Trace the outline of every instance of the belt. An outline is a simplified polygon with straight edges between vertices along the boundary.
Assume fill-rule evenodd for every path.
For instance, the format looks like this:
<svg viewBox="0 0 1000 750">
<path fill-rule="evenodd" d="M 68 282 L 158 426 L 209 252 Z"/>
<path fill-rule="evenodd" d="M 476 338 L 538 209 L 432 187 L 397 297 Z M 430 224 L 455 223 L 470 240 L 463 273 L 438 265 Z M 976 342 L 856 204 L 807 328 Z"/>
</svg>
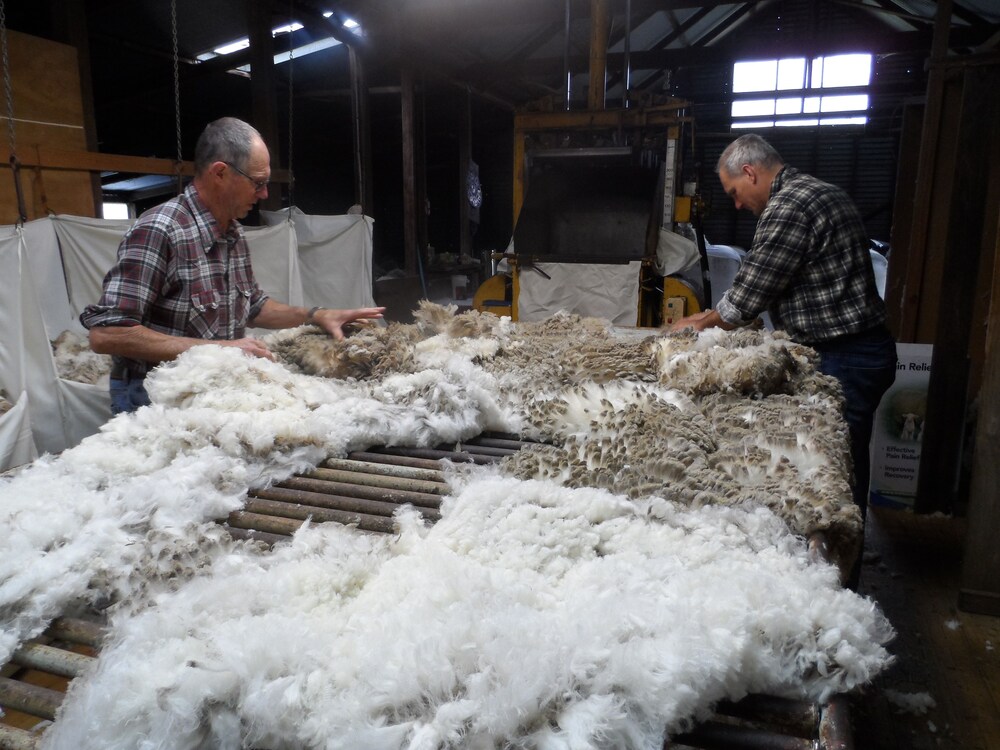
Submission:
<svg viewBox="0 0 1000 750">
<path fill-rule="evenodd" d="M 145 373 L 138 375 L 133 372 L 127 362 L 123 359 L 115 357 L 113 360 L 110 372 L 109 379 L 119 380 L 127 383 L 136 380 L 143 380 L 145 377 Z"/>
<path fill-rule="evenodd" d="M 858 332 L 849 333 L 827 340 L 807 345 L 818 351 L 827 350 L 834 350 L 860 342 L 864 341 L 893 340 L 891 333 L 885 324 L 879 324 L 868 329 Z"/>
</svg>

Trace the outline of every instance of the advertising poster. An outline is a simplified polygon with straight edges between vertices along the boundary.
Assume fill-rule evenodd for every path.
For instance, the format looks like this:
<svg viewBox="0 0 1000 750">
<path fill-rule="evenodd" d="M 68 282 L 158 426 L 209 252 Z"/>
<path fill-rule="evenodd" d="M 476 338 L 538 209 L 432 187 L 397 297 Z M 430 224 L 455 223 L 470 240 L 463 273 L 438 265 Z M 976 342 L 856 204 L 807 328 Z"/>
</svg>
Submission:
<svg viewBox="0 0 1000 750">
<path fill-rule="evenodd" d="M 875 415 L 871 445 L 871 469 L 870 504 L 896 508 L 912 508 L 916 494 L 932 354 L 932 344 L 897 344 L 898 365 L 895 382 L 885 394 Z"/>
</svg>

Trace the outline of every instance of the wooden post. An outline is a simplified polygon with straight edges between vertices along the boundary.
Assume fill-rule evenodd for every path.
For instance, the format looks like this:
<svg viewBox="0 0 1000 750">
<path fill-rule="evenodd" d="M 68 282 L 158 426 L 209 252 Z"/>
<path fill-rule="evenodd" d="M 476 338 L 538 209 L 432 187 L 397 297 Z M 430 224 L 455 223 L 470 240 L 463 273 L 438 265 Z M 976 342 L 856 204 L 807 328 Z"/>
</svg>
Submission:
<svg viewBox="0 0 1000 750">
<path fill-rule="evenodd" d="M 898 336 L 900 341 L 929 343 L 933 342 L 933 313 L 939 300 L 936 288 L 924 289 L 925 282 L 941 277 L 937 274 L 929 279 L 925 273 L 928 255 L 938 243 L 932 237 L 932 219 L 935 215 L 933 197 L 948 186 L 942 184 L 940 170 L 946 169 L 951 157 L 940 137 L 942 122 L 949 107 L 945 102 L 946 70 L 939 63 L 930 69 L 915 193 L 913 197 L 913 225 L 909 235 L 909 245 L 897 249 L 907 256 L 906 276 L 903 285 L 905 293 L 900 302 L 902 313 L 899 325 Z M 952 0 L 942 0 L 938 3 L 931 54 L 931 62 L 943 63 L 946 59 L 952 11 Z M 927 321 L 928 309 L 932 319 Z"/>
<path fill-rule="evenodd" d="M 59 36 L 76 49 L 80 83 L 80 91 L 83 110 L 83 123 L 87 151 L 99 152 L 90 57 L 89 36 L 87 26 L 87 15 L 84 0 L 65 0 L 60 7 L 53 7 L 53 25 L 59 29 Z M 103 197 L 100 173 L 92 173 L 90 177 L 96 218 L 100 218 L 103 213 Z"/>
<path fill-rule="evenodd" d="M 423 259 L 425 270 L 429 261 L 425 254 L 429 244 L 428 217 L 428 209 L 433 210 L 433 205 L 429 207 L 427 185 L 426 122 L 426 103 L 428 99 L 428 88 L 426 75 L 421 71 L 420 85 L 415 87 L 414 93 L 413 142 L 414 140 L 415 197 L 417 238 L 416 243 L 418 251 Z"/>
<path fill-rule="evenodd" d="M 589 72 L 588 107 L 591 111 L 605 109 L 606 88 L 607 43 L 608 39 L 609 23 L 608 0 L 591 0 L 591 24 Z"/>
<path fill-rule="evenodd" d="M 921 125 L 924 118 L 924 103 L 907 102 L 903 108 L 891 229 L 891 245 L 893 251 L 889 262 L 885 294 L 889 327 L 900 341 L 912 342 L 915 329 L 915 315 L 905 306 L 906 284 L 912 264 L 917 263 L 922 259 L 914 253 L 907 252 L 913 245 L 911 232 L 914 224 L 914 199 L 917 186 L 917 167 L 920 153 Z M 907 323 L 904 337 L 904 319 Z"/>
<path fill-rule="evenodd" d="M 270 151 L 272 169 L 281 164 L 279 131 L 277 121 L 274 63 L 274 48 L 272 32 L 273 21 L 270 4 L 248 0 L 247 7 L 251 59 L 252 125 L 259 131 Z M 268 198 L 260 203 L 261 208 L 272 210 L 281 208 L 282 199 L 279 190 L 269 191 Z"/>
<path fill-rule="evenodd" d="M 465 89 L 459 101 L 458 146 L 459 151 L 458 168 L 459 194 L 459 245 L 460 253 L 471 255 L 472 249 L 472 238 L 470 228 L 470 208 L 468 188 L 469 165 L 471 158 L 471 99 L 469 91 Z"/>
<path fill-rule="evenodd" d="M 984 252 L 992 252 L 993 264 L 984 361 L 972 469 L 961 589 L 959 595 L 959 605 L 962 610 L 1000 616 L 1000 522 L 1000 218 L 997 207 L 1000 202 L 1000 177 L 994 171 L 985 198 L 988 209 Z M 992 152 L 982 155 L 982 162 L 993 164 L 1000 158 L 1000 145 L 994 136 L 992 140 Z M 998 68 L 994 66 L 993 85 L 998 85 Z M 994 106 L 994 129 L 999 120 Z"/>
<path fill-rule="evenodd" d="M 955 185 L 961 185 L 963 189 L 952 191 L 948 209 L 949 221 L 945 244 L 948 262 L 939 282 L 940 301 L 927 399 L 927 409 L 915 508 L 917 512 L 951 511 L 954 507 L 965 427 L 965 406 L 969 401 L 969 347 L 978 271 L 984 238 L 993 230 L 984 226 L 989 215 L 986 204 L 990 183 L 990 160 L 995 128 L 1000 126 L 1000 107 L 995 92 L 1000 83 L 1000 66 L 978 65 L 959 68 L 963 80 L 959 124 L 954 140 L 958 148 L 953 172 Z"/>
<path fill-rule="evenodd" d="M 518 126 L 519 117 L 515 115 L 513 154 L 513 182 L 512 205 L 513 212 L 512 221 L 512 228 L 516 226 L 520 211 L 523 205 L 525 189 L 526 166 L 525 162 L 526 158 L 525 140 L 527 136 L 525 130 Z"/>
<path fill-rule="evenodd" d="M 369 105 L 369 93 L 362 59 L 353 47 L 348 47 L 351 83 L 352 115 L 352 127 L 354 146 L 355 202 L 361 205 L 368 216 L 375 216 L 374 197 Z"/>
<path fill-rule="evenodd" d="M 995 247 L 994 270 L 986 362 L 981 394 L 973 464 L 961 587 L 959 595 L 959 607 L 966 611 L 1000 616 L 1000 545 L 996 544 L 1000 536 L 1000 241 Z M 1000 237 L 1000 226 L 995 230 Z"/>
<path fill-rule="evenodd" d="M 412 70 L 404 67 L 401 71 L 401 96 L 403 191 L 404 265 L 407 274 L 414 275 L 418 272 L 417 222 L 416 187 L 414 91 L 414 78 Z"/>
</svg>

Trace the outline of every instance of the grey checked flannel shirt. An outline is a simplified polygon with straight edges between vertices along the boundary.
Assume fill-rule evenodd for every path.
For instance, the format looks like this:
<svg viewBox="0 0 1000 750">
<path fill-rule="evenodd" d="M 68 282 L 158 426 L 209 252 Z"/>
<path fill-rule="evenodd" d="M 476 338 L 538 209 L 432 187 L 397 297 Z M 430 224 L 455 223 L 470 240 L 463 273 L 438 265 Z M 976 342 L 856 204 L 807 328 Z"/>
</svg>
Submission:
<svg viewBox="0 0 1000 750">
<path fill-rule="evenodd" d="M 767 310 L 776 328 L 786 330 L 796 341 L 807 344 L 828 341 L 844 335 L 861 332 L 886 322 L 885 306 L 877 291 L 866 232 L 858 210 L 844 190 L 786 166 L 774 179 L 769 200 L 759 219 L 752 246 L 730 288 L 718 303 L 717 311 L 724 321 L 737 325 L 747 324 Z"/>
</svg>

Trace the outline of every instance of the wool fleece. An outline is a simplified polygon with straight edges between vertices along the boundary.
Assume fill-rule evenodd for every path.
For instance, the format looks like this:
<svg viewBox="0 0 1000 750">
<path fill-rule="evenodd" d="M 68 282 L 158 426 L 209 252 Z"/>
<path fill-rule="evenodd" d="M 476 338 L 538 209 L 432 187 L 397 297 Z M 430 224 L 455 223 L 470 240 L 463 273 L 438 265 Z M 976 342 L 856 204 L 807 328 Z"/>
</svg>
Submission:
<svg viewBox="0 0 1000 750">
<path fill-rule="evenodd" d="M 759 332 L 654 335 L 623 340 L 601 322 L 562 315 L 533 325 L 426 305 L 413 325 L 366 330 L 340 343 L 301 328 L 267 338 L 279 361 L 250 358 L 233 348 L 203 345 L 152 371 L 147 381 L 153 405 L 110 420 L 101 432 L 57 457 L 46 456 L 0 482 L 0 660 L 58 615 L 103 612 L 111 628 L 95 672 L 77 678 L 43 744 L 47 747 L 652 748 L 710 711 L 715 702 L 755 692 L 820 698 L 864 684 L 888 664 L 891 629 L 873 603 L 839 587 L 837 567 L 809 558 L 804 536 L 821 530 L 845 561 L 859 543 L 860 517 L 850 502 L 850 465 L 836 382 L 815 373 L 815 353 L 780 336 Z M 463 441 L 485 430 L 509 431 L 546 442 L 489 468 L 452 467 L 441 519 L 433 527 L 407 508 L 397 515 L 397 535 L 375 536 L 332 525 L 304 527 L 289 544 L 270 550 L 230 539 L 213 521 L 242 506 L 248 492 L 371 444 L 427 446 Z"/>
<path fill-rule="evenodd" d="M 140 615 L 115 624 L 116 640 L 105 649 L 97 672 L 75 686 L 57 723 L 46 736 L 46 748 L 134 748 L 138 747 L 401 748 L 492 747 L 557 748 L 661 748 L 666 733 L 684 728 L 722 698 L 738 699 L 750 691 L 817 699 L 865 683 L 888 659 L 881 645 L 891 631 L 872 603 L 838 587 L 835 568 L 810 562 L 805 544 L 768 510 L 710 507 L 694 510 L 655 498 L 635 502 L 603 490 L 566 488 L 540 480 L 518 481 L 486 470 L 461 478 L 461 488 L 446 502 L 442 520 L 429 529 L 412 513 L 399 518 L 399 537 L 374 537 L 335 527 L 312 527 L 274 555 L 220 557 L 206 574 L 165 596 Z"/>
</svg>

